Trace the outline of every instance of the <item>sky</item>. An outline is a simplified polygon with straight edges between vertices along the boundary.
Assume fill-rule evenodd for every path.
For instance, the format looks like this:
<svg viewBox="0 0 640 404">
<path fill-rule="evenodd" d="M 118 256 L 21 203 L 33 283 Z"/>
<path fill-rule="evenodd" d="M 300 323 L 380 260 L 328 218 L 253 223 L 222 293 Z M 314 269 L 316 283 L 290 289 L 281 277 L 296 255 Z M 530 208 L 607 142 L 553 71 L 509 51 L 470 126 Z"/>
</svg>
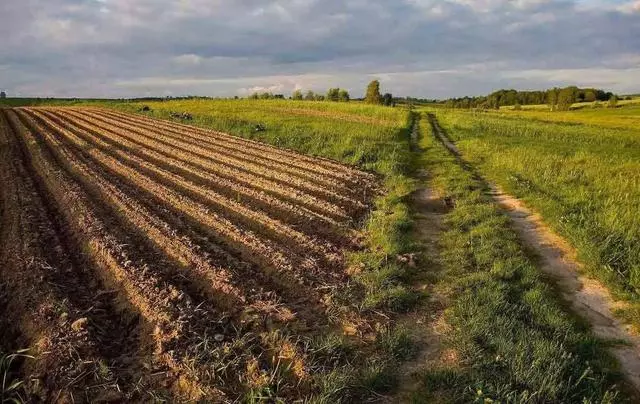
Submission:
<svg viewBox="0 0 640 404">
<path fill-rule="evenodd" d="M 382 91 L 396 95 L 439 99 L 460 96 L 485 94 L 501 88 L 538 89 L 569 85 L 603 88 L 621 94 L 640 93 L 640 0 L 184 0 L 0 0 L 0 88 L 10 96 L 74 97 L 213 96 L 246 96 L 254 92 L 268 91 L 288 95 L 296 89 L 325 92 L 328 87 L 348 88 L 353 98 L 362 96 L 367 83 L 374 78 L 381 81 Z"/>
</svg>

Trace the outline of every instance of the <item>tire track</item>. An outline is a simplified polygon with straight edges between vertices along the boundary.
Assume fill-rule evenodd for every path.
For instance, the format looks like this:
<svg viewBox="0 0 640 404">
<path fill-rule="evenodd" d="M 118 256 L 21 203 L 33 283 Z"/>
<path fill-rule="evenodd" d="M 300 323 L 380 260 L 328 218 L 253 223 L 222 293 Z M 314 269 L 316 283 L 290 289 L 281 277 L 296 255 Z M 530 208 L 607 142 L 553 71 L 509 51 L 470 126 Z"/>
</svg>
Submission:
<svg viewBox="0 0 640 404">
<path fill-rule="evenodd" d="M 539 257 L 541 270 L 550 275 L 562 292 L 563 297 L 570 303 L 573 311 L 590 324 L 593 333 L 598 337 L 613 343 L 609 350 L 617 360 L 630 385 L 636 390 L 636 394 L 640 394 L 640 337 L 631 332 L 629 327 L 616 318 L 614 314 L 617 308 L 624 307 L 626 303 L 616 301 L 606 287 L 599 282 L 580 273 L 583 265 L 576 259 L 577 255 L 568 242 L 548 227 L 541 216 L 526 207 L 522 201 L 504 192 L 499 186 L 487 182 L 475 168 L 465 160 L 457 146 L 448 137 L 433 114 L 428 115 L 435 134 L 440 141 L 462 166 L 487 187 L 495 203 L 503 209 L 512 221 L 514 229 L 520 237 L 523 243 Z"/>
</svg>

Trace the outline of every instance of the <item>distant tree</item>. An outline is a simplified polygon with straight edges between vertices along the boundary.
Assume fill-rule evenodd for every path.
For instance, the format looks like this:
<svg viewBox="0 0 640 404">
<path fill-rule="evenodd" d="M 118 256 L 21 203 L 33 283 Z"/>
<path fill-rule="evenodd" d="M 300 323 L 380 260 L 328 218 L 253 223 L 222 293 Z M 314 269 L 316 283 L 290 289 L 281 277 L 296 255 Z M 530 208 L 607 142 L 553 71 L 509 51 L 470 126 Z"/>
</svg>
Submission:
<svg viewBox="0 0 640 404">
<path fill-rule="evenodd" d="M 339 101 L 339 97 L 340 89 L 338 88 L 330 88 L 327 93 L 326 98 L 326 100 L 331 101 Z"/>
<path fill-rule="evenodd" d="M 559 90 L 556 88 L 547 91 L 547 94 L 546 99 L 551 111 L 555 111 L 557 107 L 558 103 L 558 96 Z"/>
<path fill-rule="evenodd" d="M 616 95 L 612 95 L 609 100 L 608 103 L 608 108 L 616 108 L 618 104 L 618 98 Z"/>
<path fill-rule="evenodd" d="M 367 88 L 364 101 L 369 104 L 382 104 L 382 97 L 380 91 L 380 84 L 378 80 L 374 80 L 369 83 Z"/>
<path fill-rule="evenodd" d="M 302 91 L 298 89 L 299 90 L 295 90 L 292 94 L 292 99 L 295 100 L 303 100 L 303 96 Z"/>
<path fill-rule="evenodd" d="M 338 95 L 338 100 L 342 102 L 347 102 L 350 100 L 350 96 L 347 90 L 343 89 L 340 89 Z"/>
<path fill-rule="evenodd" d="M 393 104 L 393 97 L 391 93 L 385 93 L 382 98 L 382 104 L 386 106 L 392 106 Z"/>
<path fill-rule="evenodd" d="M 0 91 L 0 97 L 1 99 L 5 99 L 6 98 L 6 94 L 3 90 L 1 93 Z"/>
<path fill-rule="evenodd" d="M 557 109 L 561 111 L 568 111 L 572 105 L 576 100 L 576 93 L 575 88 L 571 87 L 567 87 L 559 91 L 557 98 Z"/>
<path fill-rule="evenodd" d="M 516 103 L 513 108 L 514 110 L 518 111 L 522 110 L 522 107 L 520 103 Z"/>
<path fill-rule="evenodd" d="M 316 96 L 314 92 L 310 90 L 308 90 L 304 98 L 304 99 L 308 101 L 312 101 L 316 99 Z"/>
<path fill-rule="evenodd" d="M 594 90 L 589 89 L 584 92 L 584 102 L 592 102 L 596 101 L 596 94 Z"/>
<path fill-rule="evenodd" d="M 315 100 L 318 101 L 323 101 L 325 100 L 325 96 L 320 94 L 318 94 L 315 96 Z"/>
<path fill-rule="evenodd" d="M 249 99 L 253 99 L 256 100 L 260 98 L 259 94 L 256 92 L 252 93 L 249 97 Z"/>
</svg>

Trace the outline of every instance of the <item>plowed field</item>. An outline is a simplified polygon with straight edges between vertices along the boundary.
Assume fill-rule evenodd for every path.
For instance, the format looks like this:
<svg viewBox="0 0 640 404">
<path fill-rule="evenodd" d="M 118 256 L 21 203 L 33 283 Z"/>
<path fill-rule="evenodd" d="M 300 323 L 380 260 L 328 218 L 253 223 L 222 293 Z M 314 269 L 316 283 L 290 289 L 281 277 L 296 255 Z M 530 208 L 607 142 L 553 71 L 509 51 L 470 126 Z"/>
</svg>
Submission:
<svg viewBox="0 0 640 404">
<path fill-rule="evenodd" d="M 289 337 L 328 327 L 328 293 L 348 281 L 344 260 L 344 251 L 358 248 L 354 240 L 354 227 L 368 211 L 378 188 L 375 176 L 326 159 L 315 158 L 217 132 L 95 108 L 0 108 L 0 288 L 3 347 L 7 350 L 29 347 L 36 360 L 25 361 L 20 371 L 28 381 L 30 394 L 44 401 L 152 400 L 155 394 L 174 400 L 193 399 L 230 402 L 279 379 L 279 395 L 302 399 L 307 392 L 310 370 L 304 345 Z"/>
</svg>

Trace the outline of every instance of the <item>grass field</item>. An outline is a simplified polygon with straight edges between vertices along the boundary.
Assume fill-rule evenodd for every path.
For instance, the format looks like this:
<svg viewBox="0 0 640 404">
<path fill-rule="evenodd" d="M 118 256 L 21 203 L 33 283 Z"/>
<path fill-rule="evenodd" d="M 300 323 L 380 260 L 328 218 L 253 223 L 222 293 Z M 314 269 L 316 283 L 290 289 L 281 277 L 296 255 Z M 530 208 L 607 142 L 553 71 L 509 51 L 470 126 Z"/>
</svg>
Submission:
<svg viewBox="0 0 640 404">
<path fill-rule="evenodd" d="M 577 250 L 589 273 L 605 281 L 622 296 L 637 303 L 640 290 L 640 165 L 640 131 L 634 123 L 640 116 L 640 109 L 634 106 L 609 110 L 584 110 L 562 113 L 513 112 L 507 113 L 476 113 L 457 111 L 438 111 L 438 116 L 465 156 L 496 182 L 538 210 L 552 227 L 567 238 Z M 640 324 L 636 303 L 625 313 L 636 325 Z"/>
</svg>

